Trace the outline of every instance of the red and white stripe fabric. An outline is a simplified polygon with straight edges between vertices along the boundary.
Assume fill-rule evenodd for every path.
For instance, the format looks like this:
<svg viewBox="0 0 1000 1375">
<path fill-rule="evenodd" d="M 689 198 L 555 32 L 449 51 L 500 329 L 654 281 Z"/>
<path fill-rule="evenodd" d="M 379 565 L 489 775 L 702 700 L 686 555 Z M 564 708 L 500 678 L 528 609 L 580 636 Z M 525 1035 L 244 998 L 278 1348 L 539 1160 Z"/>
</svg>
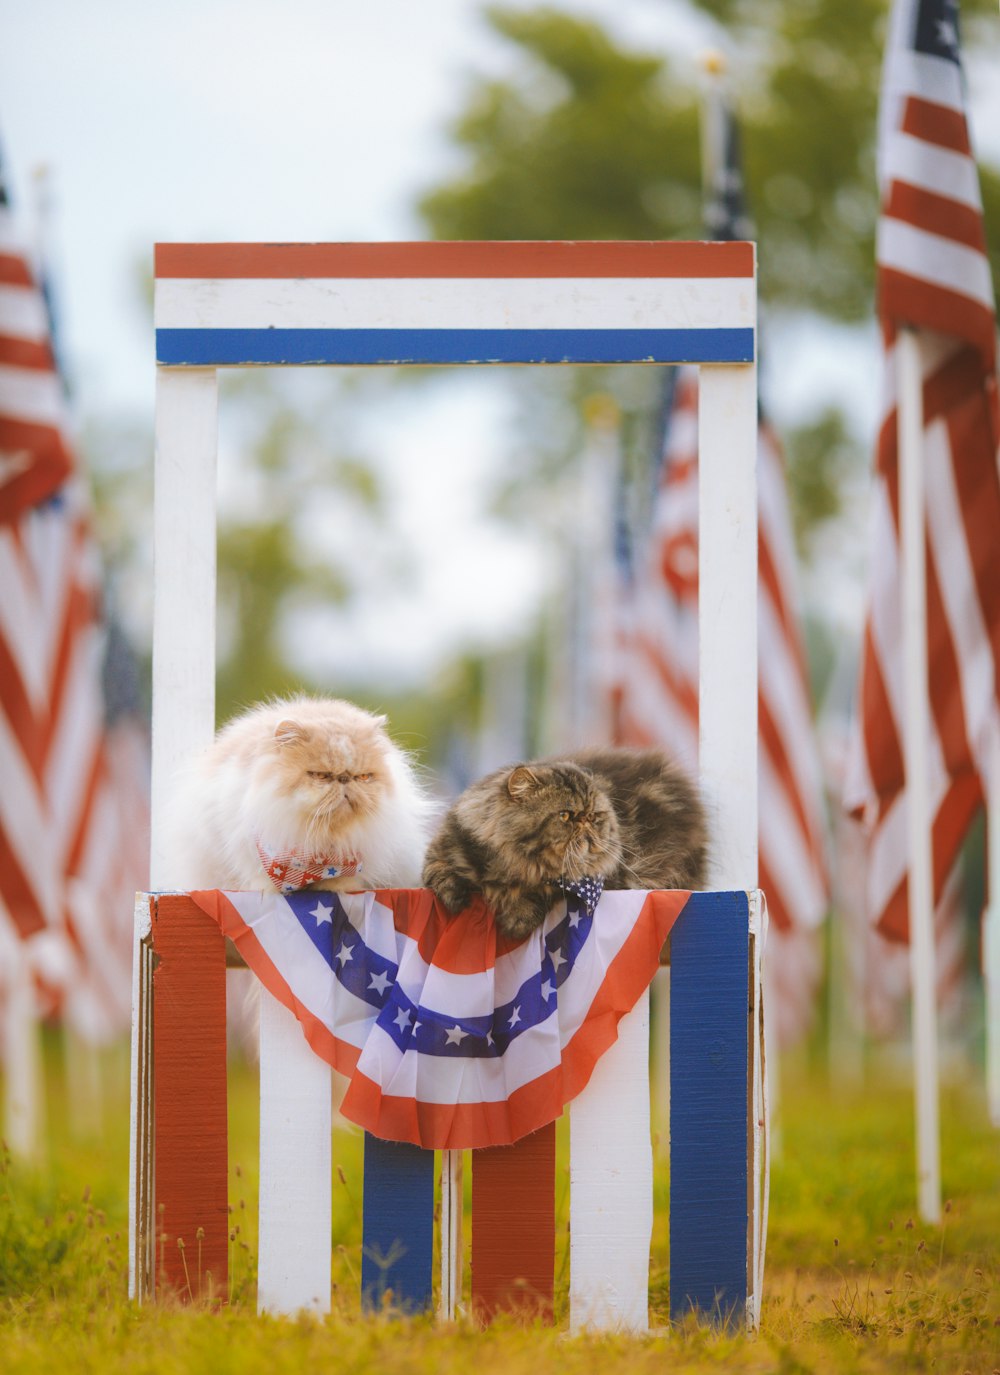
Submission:
<svg viewBox="0 0 1000 1375">
<path fill-rule="evenodd" d="M 73 469 L 61 389 L 49 342 L 46 308 L 26 251 L 17 248 L 7 207 L 0 201 L 0 436 L 5 447 L 0 499 L 0 917 L 0 959 L 12 940 L 23 941 L 38 988 L 40 1011 L 64 1013 L 86 1035 L 105 1037 L 129 1024 L 131 912 L 133 892 L 146 886 L 146 860 L 136 850 L 148 837 L 148 803 L 141 757 L 134 778 L 135 753 L 106 731 L 102 670 L 105 637 L 100 608 L 100 571 L 84 489 Z"/>
<path fill-rule="evenodd" d="M 781 452 L 772 430 L 762 423 L 758 443 L 759 527 L 759 885 L 766 892 L 770 917 L 768 967 L 780 1038 L 786 1043 L 810 1024 L 821 967 L 816 931 L 827 905 L 822 781 L 811 714 L 806 666 L 795 606 L 795 560 Z M 631 656 L 622 689 L 621 728 L 623 743 L 663 746 L 697 773 L 698 674 L 697 595 L 698 572 L 697 371 L 684 368 L 677 379 L 648 548 L 635 580 Z"/>
<path fill-rule="evenodd" d="M 47 309 L 23 243 L 19 237 L 0 185 L 0 524 L 6 525 L 53 493 L 70 474 L 74 465 L 64 430 L 65 416 L 61 381 L 56 370 L 50 341 Z"/>
<path fill-rule="evenodd" d="M 885 354 L 882 416 L 877 443 L 869 607 L 864 638 L 857 713 L 844 802 L 864 823 L 870 838 L 868 908 L 881 933 L 896 940 L 908 939 L 905 786 L 902 746 L 903 706 L 895 343 L 901 326 L 917 328 L 923 363 L 924 463 L 927 509 L 927 579 L 932 829 L 935 902 L 940 899 L 972 816 L 983 800 L 991 743 L 997 724 L 996 674 L 1000 665 L 1000 493 L 994 303 L 976 168 L 969 141 L 954 6 L 942 0 L 896 0 L 884 68 L 880 136 L 881 217 L 877 243 L 879 304 Z"/>
<path fill-rule="evenodd" d="M 340 1112 L 379 1137 L 443 1149 L 507 1145 L 554 1120 L 587 1083 L 599 1058 L 617 1039 L 619 1019 L 633 1007 L 656 973 L 661 947 L 690 896 L 687 892 L 605 891 L 592 914 L 574 897 L 556 904 L 538 929 L 519 942 L 504 938 L 478 897 L 456 921 L 426 889 L 349 893 L 306 891 L 284 895 L 211 890 L 190 895 L 234 943 L 267 990 L 295 1014 L 314 1052 L 350 1079 Z"/>
</svg>

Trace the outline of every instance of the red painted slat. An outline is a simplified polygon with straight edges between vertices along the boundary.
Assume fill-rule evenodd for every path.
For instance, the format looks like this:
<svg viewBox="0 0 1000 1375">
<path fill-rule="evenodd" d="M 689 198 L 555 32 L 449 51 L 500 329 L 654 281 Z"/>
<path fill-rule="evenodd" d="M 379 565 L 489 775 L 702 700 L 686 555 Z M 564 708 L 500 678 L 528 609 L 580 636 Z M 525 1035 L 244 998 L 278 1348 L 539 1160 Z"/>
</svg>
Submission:
<svg viewBox="0 0 1000 1375">
<path fill-rule="evenodd" d="M 471 1270 L 473 1311 L 480 1320 L 488 1321 L 499 1312 L 518 1312 L 551 1320 L 555 1246 L 555 1122 L 511 1145 L 475 1150 L 472 1156 L 472 1229 Z"/>
<path fill-rule="evenodd" d="M 595 242 L 439 242 L 397 243 L 275 244 L 226 243 L 204 244 L 160 243 L 155 248 L 155 275 L 159 278 L 548 278 L 571 277 L 711 278 L 752 277 L 754 272 L 754 244 L 746 242 L 659 242 L 655 241 Z"/>
<path fill-rule="evenodd" d="M 158 1291 L 171 1290 L 183 1300 L 225 1296 L 228 1285 L 228 1195 L 225 980 L 225 938 L 213 921 L 186 896 L 160 896 L 153 905 L 152 940 L 157 962 L 153 977 L 153 1040 L 155 1116 L 156 1282 Z"/>
</svg>

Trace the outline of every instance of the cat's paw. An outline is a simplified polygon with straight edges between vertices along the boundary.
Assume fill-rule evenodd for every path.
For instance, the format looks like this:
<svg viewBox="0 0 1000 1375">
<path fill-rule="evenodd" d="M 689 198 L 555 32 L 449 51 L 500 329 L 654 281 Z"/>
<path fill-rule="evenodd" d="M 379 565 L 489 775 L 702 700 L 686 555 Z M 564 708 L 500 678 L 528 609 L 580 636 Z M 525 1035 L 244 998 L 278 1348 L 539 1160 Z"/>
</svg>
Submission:
<svg viewBox="0 0 1000 1375">
<path fill-rule="evenodd" d="M 495 896 L 495 902 L 490 903 L 490 895 L 486 894 L 487 903 L 492 906 L 498 931 L 509 939 L 522 940 L 541 926 L 552 904 L 543 896 L 529 896 L 515 897 L 505 891 L 500 891 Z"/>
<path fill-rule="evenodd" d="M 466 908 L 474 895 L 474 891 L 467 882 L 450 873 L 430 873 L 425 871 L 423 882 L 425 887 L 429 888 L 437 899 L 451 915 L 456 915 Z"/>
</svg>

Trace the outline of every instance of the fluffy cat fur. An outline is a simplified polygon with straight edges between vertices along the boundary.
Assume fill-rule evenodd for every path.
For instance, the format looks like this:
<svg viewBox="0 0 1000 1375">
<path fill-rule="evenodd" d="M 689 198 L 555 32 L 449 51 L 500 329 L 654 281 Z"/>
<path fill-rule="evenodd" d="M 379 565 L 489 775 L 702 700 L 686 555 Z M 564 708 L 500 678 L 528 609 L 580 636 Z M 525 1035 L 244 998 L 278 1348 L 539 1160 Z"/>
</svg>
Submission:
<svg viewBox="0 0 1000 1375">
<path fill-rule="evenodd" d="M 386 717 L 374 716 L 346 701 L 300 696 L 259 705 L 228 722 L 205 754 L 180 778 L 168 812 L 167 832 L 177 888 L 224 888 L 273 892 L 274 886 L 258 855 L 258 838 L 271 853 L 288 849 L 307 854 L 356 855 L 362 860 L 361 872 L 320 881 L 311 886 L 330 890 L 418 886 L 433 810 L 405 753 L 392 742 L 384 729 Z"/>
<path fill-rule="evenodd" d="M 680 768 L 659 751 L 595 748 L 548 760 L 502 768 L 473 784 L 453 803 L 428 849 L 422 879 L 453 915 L 464 909 L 475 894 L 481 894 L 503 934 L 519 939 L 537 927 L 561 895 L 556 879 L 601 878 L 607 888 L 698 888 L 704 884 L 707 836 L 703 807 L 693 784 Z"/>
</svg>

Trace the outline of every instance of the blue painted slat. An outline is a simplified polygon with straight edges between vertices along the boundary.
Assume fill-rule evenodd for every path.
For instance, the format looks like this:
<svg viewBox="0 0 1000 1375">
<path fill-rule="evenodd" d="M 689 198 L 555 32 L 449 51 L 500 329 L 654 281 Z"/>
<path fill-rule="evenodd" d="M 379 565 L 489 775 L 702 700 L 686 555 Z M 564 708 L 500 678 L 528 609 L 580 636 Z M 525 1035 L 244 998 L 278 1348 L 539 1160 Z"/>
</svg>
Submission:
<svg viewBox="0 0 1000 1375">
<path fill-rule="evenodd" d="M 745 892 L 693 894 L 671 932 L 670 1287 L 671 1318 L 678 1321 L 692 1308 L 715 1321 L 736 1325 L 744 1323 L 747 1292 L 747 1142 L 749 906 Z"/>
<path fill-rule="evenodd" d="M 453 329 L 205 329 L 160 329 L 156 331 L 157 363 L 170 366 L 222 366 L 248 364 L 319 364 L 362 365 L 395 364 L 453 365 L 495 363 L 549 364 L 572 363 L 737 363 L 753 361 L 755 331 L 751 328 L 656 329 L 635 330 L 545 329 L 479 330 Z"/>
<path fill-rule="evenodd" d="M 425 1311 L 431 1308 L 434 1193 L 434 1152 L 410 1144 L 385 1141 L 365 1133 L 364 1160 L 363 1245 L 361 1280 L 363 1309 L 380 1312 L 391 1291 L 391 1307 L 410 1314 Z"/>
</svg>

